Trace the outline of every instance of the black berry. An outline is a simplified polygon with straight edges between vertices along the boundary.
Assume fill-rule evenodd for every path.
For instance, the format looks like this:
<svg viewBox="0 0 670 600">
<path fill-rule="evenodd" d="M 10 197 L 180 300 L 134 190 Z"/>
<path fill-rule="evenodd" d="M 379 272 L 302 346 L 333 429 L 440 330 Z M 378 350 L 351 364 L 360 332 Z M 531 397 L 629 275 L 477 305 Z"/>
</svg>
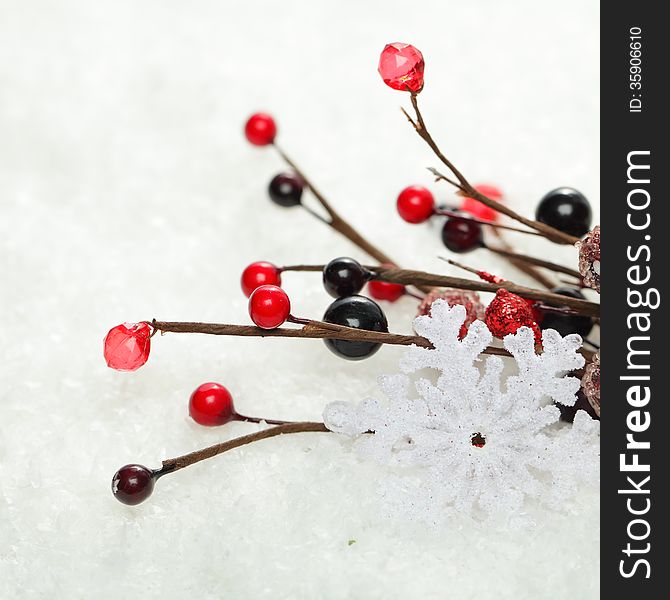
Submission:
<svg viewBox="0 0 670 600">
<path fill-rule="evenodd" d="M 541 329 L 554 329 L 564 336 L 574 333 L 579 334 L 583 339 L 589 334 L 593 326 L 593 322 L 591 318 L 585 316 L 569 314 L 561 314 L 556 312 L 546 311 L 542 311 L 543 315 L 540 324 Z M 575 298 L 583 299 L 586 297 L 576 288 L 566 286 L 552 289 L 551 291 L 558 294 Z"/>
<path fill-rule="evenodd" d="M 329 294 L 335 298 L 339 298 L 358 294 L 365 284 L 369 277 L 369 272 L 353 259 L 345 257 L 341 257 L 332 260 L 323 268 L 323 283 L 326 290 Z"/>
<path fill-rule="evenodd" d="M 563 232 L 580 238 L 590 230 L 592 215 L 590 204 L 585 196 L 577 190 L 567 187 L 562 187 L 551 191 L 542 198 L 536 210 L 536 220 L 551 226 Z"/>
<path fill-rule="evenodd" d="M 335 300 L 328 308 L 324 315 L 323 320 L 327 322 L 354 328 L 382 332 L 388 332 L 388 322 L 380 306 L 372 300 L 362 296 L 350 296 Z M 325 339 L 324 342 L 333 353 L 348 360 L 361 360 L 373 355 L 380 348 L 381 344 L 373 342 Z"/>
<path fill-rule="evenodd" d="M 141 465 L 135 464 L 130 464 L 122 467 L 115 473 L 112 482 L 112 492 L 116 499 L 125 504 L 130 505 L 135 505 L 140 503 L 147 499 L 153 491 L 155 481 L 151 470 Z"/>
<path fill-rule="evenodd" d="M 462 253 L 470 251 L 483 246 L 483 236 L 481 224 L 457 217 L 448 217 L 443 226 L 441 235 L 444 245 L 451 251 L 457 253 Z"/>
<path fill-rule="evenodd" d="M 284 207 L 291 207 L 300 205 L 303 188 L 303 183 L 301 178 L 294 173 L 288 172 L 278 174 L 271 180 L 268 190 L 271 200 L 278 205 Z"/>
<path fill-rule="evenodd" d="M 577 399 L 575 404 L 570 407 L 557 403 L 555 404 L 560 412 L 560 420 L 566 422 L 573 423 L 577 410 L 585 410 L 593 419 L 600 420 L 600 417 L 595 412 L 582 390 L 577 393 Z"/>
</svg>

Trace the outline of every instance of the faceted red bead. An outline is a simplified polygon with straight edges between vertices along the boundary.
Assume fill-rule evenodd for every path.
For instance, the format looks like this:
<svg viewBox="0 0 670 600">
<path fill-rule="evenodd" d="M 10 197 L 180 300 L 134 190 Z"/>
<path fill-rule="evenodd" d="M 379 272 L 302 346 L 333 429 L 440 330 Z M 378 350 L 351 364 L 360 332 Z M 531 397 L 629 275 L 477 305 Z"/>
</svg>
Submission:
<svg viewBox="0 0 670 600">
<path fill-rule="evenodd" d="M 249 313 L 252 320 L 257 326 L 266 329 L 273 329 L 278 327 L 286 321 L 290 314 L 290 301 L 286 292 L 279 287 L 270 285 L 265 285 L 257 288 L 251 295 L 249 299 Z"/>
<path fill-rule="evenodd" d="M 229 391 L 221 384 L 212 382 L 202 384 L 192 393 L 189 403 L 189 413 L 193 420 L 202 425 L 209 426 L 215 426 L 222 425 L 230 421 L 235 419 L 236 413 L 234 408 L 233 399 Z"/>
<path fill-rule="evenodd" d="M 465 197 L 461 205 L 462 210 L 472 215 L 481 219 L 493 222 L 497 221 L 499 213 L 493 209 L 487 206 L 479 201 L 469 197 Z M 500 201 L 503 199 L 503 195 L 499 188 L 491 185 L 483 184 L 474 186 L 476 190 L 493 200 Z"/>
<path fill-rule="evenodd" d="M 241 278 L 241 286 L 244 294 L 249 297 L 254 290 L 263 285 L 270 285 L 281 286 L 281 275 L 279 269 L 271 263 L 263 261 L 259 261 L 251 264 L 244 269 Z"/>
<path fill-rule="evenodd" d="M 401 43 L 393 43 L 385 46 L 380 57 L 378 70 L 384 82 L 393 89 L 417 93 L 422 90 L 424 83 L 424 60 L 421 52 L 412 45 Z"/>
<path fill-rule="evenodd" d="M 400 192 L 396 204 L 397 210 L 402 219 L 410 223 L 417 224 L 425 221 L 433 215 L 435 202 L 432 193 L 425 187 L 416 185 L 407 187 Z"/>
<path fill-rule="evenodd" d="M 277 131 L 276 125 L 274 119 L 269 114 L 263 113 L 256 113 L 249 118 L 245 126 L 245 135 L 248 141 L 253 145 L 262 146 L 270 144 L 274 141 Z"/>
<path fill-rule="evenodd" d="M 146 363 L 149 357 L 151 342 L 151 327 L 146 323 L 124 323 L 113 328 L 109 331 L 104 340 L 104 357 L 109 367 L 121 371 L 133 371 L 138 369 Z"/>
</svg>

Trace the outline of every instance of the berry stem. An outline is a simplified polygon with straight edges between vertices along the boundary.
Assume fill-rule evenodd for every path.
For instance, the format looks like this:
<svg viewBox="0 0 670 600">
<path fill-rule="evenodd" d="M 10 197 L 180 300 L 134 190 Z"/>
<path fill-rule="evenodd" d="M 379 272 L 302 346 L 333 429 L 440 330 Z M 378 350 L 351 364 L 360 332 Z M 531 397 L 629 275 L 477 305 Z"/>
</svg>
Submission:
<svg viewBox="0 0 670 600">
<path fill-rule="evenodd" d="M 259 417 L 253 417 L 236 413 L 234 420 L 238 421 L 254 423 L 259 423 L 264 422 L 270 425 L 284 425 L 289 423 L 293 423 L 292 421 L 272 419 L 270 419 Z"/>
<path fill-rule="evenodd" d="M 311 181 L 304 173 L 276 142 L 272 142 L 275 148 L 281 157 L 295 172 L 303 181 L 304 185 L 310 189 L 312 193 L 328 214 L 330 220 L 324 220 L 328 225 L 346 237 L 354 244 L 381 263 L 389 263 L 396 264 L 393 260 L 381 250 L 366 239 L 337 212 L 321 192 L 315 187 Z"/>
<path fill-rule="evenodd" d="M 494 253 L 511 259 L 515 259 L 556 272 L 565 274 L 581 280 L 581 276 L 579 272 L 575 270 L 556 263 L 527 255 L 518 253 L 505 249 L 487 246 L 488 250 Z"/>
<path fill-rule="evenodd" d="M 280 435 L 284 434 L 308 432 L 330 432 L 322 422 L 283 422 L 277 426 L 266 429 L 205 448 L 179 457 L 163 460 L 161 468 L 153 472 L 153 476 L 157 478 L 184 468 L 201 461 L 218 455 L 238 447 Z"/>
<path fill-rule="evenodd" d="M 427 348 L 433 347 L 429 340 L 421 336 L 372 331 L 354 328 L 319 321 L 303 319 L 306 324 L 300 328 L 287 328 L 265 329 L 246 325 L 224 324 L 196 322 L 166 322 L 154 320 L 150 322 L 151 326 L 162 333 L 193 333 L 211 335 L 253 337 L 274 337 L 320 339 L 331 339 L 369 342 L 403 346 L 414 345 Z M 490 346 L 482 350 L 483 354 L 495 355 L 509 357 L 510 353 L 501 348 Z M 565 303 L 570 300 L 575 300 L 566 296 L 551 294 Z M 582 349 L 582 353 L 588 358 L 592 353 Z"/>
<path fill-rule="evenodd" d="M 490 221 L 459 211 L 446 208 L 437 208 L 434 212 L 435 215 L 457 218 L 466 221 L 472 222 L 497 229 L 501 229 L 516 232 L 542 237 L 542 234 L 536 231 L 529 230 Z"/>
<path fill-rule="evenodd" d="M 418 134 L 428 145 L 439 159 L 449 170 L 456 179 L 456 181 L 442 174 L 434 169 L 430 169 L 437 179 L 446 181 L 461 191 L 464 196 L 470 197 L 481 202 L 487 206 L 535 230 L 548 239 L 556 243 L 573 245 L 580 239 L 540 222 L 525 218 L 507 206 L 488 197 L 476 190 L 450 160 L 446 158 L 428 131 L 418 105 L 418 94 L 411 92 L 410 97 L 415 114 L 415 120 L 402 108 L 403 112 Z"/>
</svg>

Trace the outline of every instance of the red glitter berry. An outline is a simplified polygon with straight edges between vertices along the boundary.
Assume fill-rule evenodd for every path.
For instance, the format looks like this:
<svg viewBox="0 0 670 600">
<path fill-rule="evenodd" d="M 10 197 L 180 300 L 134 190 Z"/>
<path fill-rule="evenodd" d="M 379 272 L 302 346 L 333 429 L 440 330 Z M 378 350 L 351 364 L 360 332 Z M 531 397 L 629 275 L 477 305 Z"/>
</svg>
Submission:
<svg viewBox="0 0 670 600">
<path fill-rule="evenodd" d="M 235 419 L 236 415 L 232 395 L 223 385 L 212 382 L 201 384 L 192 394 L 189 403 L 189 414 L 198 424 L 206 426 L 215 426 L 222 425 L 230 421 Z"/>
<path fill-rule="evenodd" d="M 263 113 L 256 113 L 249 118 L 245 126 L 245 135 L 247 139 L 252 145 L 263 146 L 273 143 L 277 132 L 275 121 L 269 114 Z"/>
<path fill-rule="evenodd" d="M 459 339 L 463 339 L 467 334 L 469 326 L 476 320 L 482 320 L 484 317 L 485 310 L 478 293 L 474 291 L 463 290 L 452 288 L 447 288 L 443 289 L 435 288 L 428 293 L 422 300 L 418 308 L 417 316 L 425 315 L 429 315 L 433 302 L 437 299 L 443 299 L 451 306 L 460 305 L 464 307 L 466 311 L 466 315 L 465 320 L 459 331 Z"/>
<path fill-rule="evenodd" d="M 145 364 L 149 358 L 152 328 L 146 323 L 123 323 L 111 329 L 104 339 L 104 356 L 108 366 L 113 369 L 123 371 L 135 371 Z"/>
<path fill-rule="evenodd" d="M 241 283 L 242 291 L 248 298 L 254 290 L 263 285 L 268 285 L 281 286 L 281 278 L 280 269 L 271 263 L 263 261 L 260 261 L 249 264 L 244 270 L 241 277 Z"/>
<path fill-rule="evenodd" d="M 433 215 L 435 202 L 432 194 L 427 188 L 417 185 L 413 185 L 402 190 L 397 199 L 396 206 L 398 212 L 402 219 L 409 223 L 416 224 L 421 223 L 427 220 Z"/>
<path fill-rule="evenodd" d="M 384 82 L 392 89 L 417 93 L 422 90 L 424 83 L 424 60 L 420 51 L 412 45 L 397 42 L 386 45 L 380 56 L 378 70 Z"/>
<path fill-rule="evenodd" d="M 485 321 L 488 328 L 495 337 L 503 338 L 507 335 L 516 333 L 519 328 L 525 326 L 533 330 L 537 344 L 541 344 L 541 331 L 534 319 L 533 311 L 525 299 L 504 289 L 498 289 L 495 297 L 486 309 Z"/>
<path fill-rule="evenodd" d="M 498 212 L 479 201 L 469 197 L 465 197 L 461 205 L 461 210 L 481 219 L 492 222 L 498 221 Z M 474 186 L 476 190 L 493 200 L 500 201 L 503 199 L 503 194 L 496 186 L 484 184 Z"/>
<path fill-rule="evenodd" d="M 279 287 L 271 285 L 264 285 L 257 288 L 251 295 L 249 299 L 249 313 L 251 318 L 256 325 L 264 329 L 273 329 L 278 327 L 284 323 L 288 318 L 290 314 L 290 301 L 286 292 Z"/>
</svg>

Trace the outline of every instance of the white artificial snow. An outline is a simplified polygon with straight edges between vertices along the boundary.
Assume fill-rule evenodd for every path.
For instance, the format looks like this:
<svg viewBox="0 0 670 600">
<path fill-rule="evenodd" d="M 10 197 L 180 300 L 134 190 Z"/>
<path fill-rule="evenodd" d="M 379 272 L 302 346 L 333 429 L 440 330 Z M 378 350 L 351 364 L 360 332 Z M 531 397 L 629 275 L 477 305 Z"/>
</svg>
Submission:
<svg viewBox="0 0 670 600">
<path fill-rule="evenodd" d="M 434 348 L 408 347 L 400 363 L 402 374 L 380 378 L 380 385 L 389 402 L 368 399 L 358 404 L 337 401 L 324 408 L 324 423 L 333 431 L 354 437 L 361 456 L 398 469 L 390 470 L 381 490 L 386 502 L 393 505 L 392 515 L 446 523 L 455 510 L 473 516 L 505 516 L 505 522 L 518 521 L 528 496 L 555 507 L 564 506 L 573 496 L 579 484 L 599 485 L 599 422 L 578 410 L 575 423 L 559 432 L 550 431 L 561 415 L 557 407 L 547 404 L 547 399 L 569 406 L 574 404 L 581 380 L 565 374 L 584 365 L 584 357 L 578 353 L 582 339 L 577 335 L 562 337 L 555 330 L 543 330 L 543 353 L 536 353 L 533 330 L 523 327 L 503 339 L 504 347 L 514 356 L 519 374 L 509 376 L 502 386 L 503 360 L 497 356 L 486 357 L 482 373 L 475 365 L 481 353 L 494 339 L 482 320 L 472 323 L 464 340 L 458 338 L 466 315 L 464 306 L 450 307 L 446 301 L 437 299 L 432 305 L 430 315 L 415 318 L 414 331 L 430 340 Z M 418 398 L 409 391 L 411 381 L 407 374 L 426 369 L 440 371 L 435 383 L 423 377 L 414 382 Z M 474 447 L 473 438 L 484 446 Z"/>
<path fill-rule="evenodd" d="M 339 361 L 320 341 L 156 335 L 149 363 L 134 374 L 108 370 L 102 356 L 102 338 L 113 324 L 150 318 L 248 323 L 246 301 L 239 289 L 239 273 L 252 260 L 317 263 L 347 254 L 366 263 L 370 258 L 302 212 L 273 207 L 265 193 L 270 178 L 285 167 L 272 150 L 249 147 L 240 132 L 249 111 L 268 110 L 277 116 L 282 144 L 340 211 L 403 266 L 461 275 L 440 259 L 439 223 L 410 227 L 394 214 L 394 201 L 401 187 L 415 183 L 430 186 L 439 202 L 457 202 L 449 186 L 434 183 L 425 166 L 440 166 L 398 111 L 409 99 L 383 85 L 376 72 L 378 53 L 388 40 L 413 41 L 426 55 L 426 86 L 420 98 L 428 124 L 444 151 L 473 181 L 501 185 L 511 206 L 529 216 L 546 190 L 568 184 L 584 192 L 599 215 L 598 2 L 580 0 L 546 3 L 527 0 L 317 2 L 313 0 L 261 1 L 91 0 L 0 0 L 0 599 L 292 599 L 594 599 L 598 597 L 599 496 L 591 487 L 579 488 L 571 515 L 528 504 L 526 510 L 538 526 L 530 531 L 505 530 L 454 517 L 446 535 L 415 521 L 380 519 L 377 491 L 386 470 L 357 458 L 335 434 L 302 434 L 269 440 L 234 451 L 162 479 L 147 503 L 131 508 L 114 501 L 109 487 L 114 470 L 130 461 L 157 468 L 161 460 L 255 430 L 248 423 L 204 430 L 187 417 L 188 394 L 203 381 L 217 380 L 230 388 L 240 412 L 278 418 L 319 420 L 324 404 L 374 395 L 378 373 L 395 373 L 402 348 L 386 346 L 366 362 Z M 330 301 L 315 274 L 297 273 L 283 277 L 297 315 L 319 318 Z M 576 249 L 510 233 L 517 250 L 576 265 Z M 482 248 L 460 260 L 528 285 L 531 281 Z M 392 330 L 410 334 L 416 303 L 407 297 L 384 307 Z"/>
</svg>

